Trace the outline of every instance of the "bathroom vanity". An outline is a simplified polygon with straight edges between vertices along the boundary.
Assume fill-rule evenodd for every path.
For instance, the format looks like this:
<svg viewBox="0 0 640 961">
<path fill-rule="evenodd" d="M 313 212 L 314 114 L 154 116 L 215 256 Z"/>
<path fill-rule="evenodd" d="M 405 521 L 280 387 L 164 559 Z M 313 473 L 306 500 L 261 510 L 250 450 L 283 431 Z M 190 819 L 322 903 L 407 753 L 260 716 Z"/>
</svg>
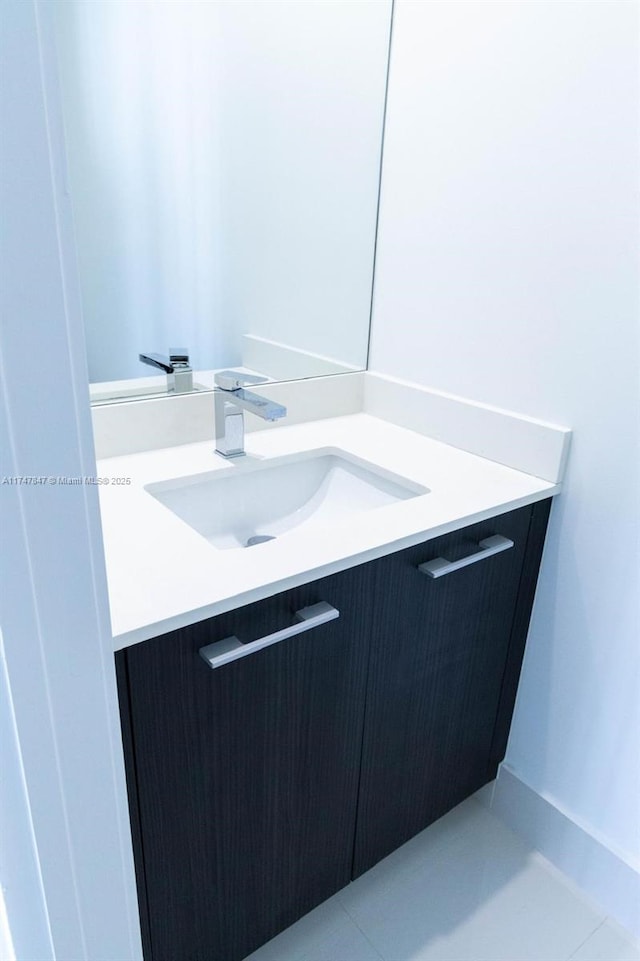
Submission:
<svg viewBox="0 0 640 961">
<path fill-rule="evenodd" d="M 170 633 L 119 652 L 117 659 L 146 958 L 156 960 L 239 961 L 494 777 L 505 750 L 550 502 L 543 501 Z M 297 611 L 323 603 L 338 611 L 340 617 L 213 669 L 199 654 L 200 649 L 233 635 L 249 643 L 289 624 Z M 482 538 L 499 535 L 514 543 L 511 548 L 434 579 L 419 568 L 438 556 L 454 560 L 474 549 Z"/>
<path fill-rule="evenodd" d="M 250 435 L 251 458 L 242 466 L 217 463 L 209 443 L 103 461 L 113 471 L 134 473 L 131 490 L 102 492 L 108 566 L 124 560 L 128 526 L 129 570 L 110 578 L 112 609 L 127 629 L 116 636 L 116 661 L 144 951 L 146 961 L 239 961 L 493 778 L 505 752 L 551 501 L 558 485 L 450 447 L 363 414 Z M 362 512 L 299 525 L 248 548 L 232 545 L 201 516 L 185 516 L 171 492 L 192 488 L 186 502 L 198 501 L 197 485 L 217 483 L 202 503 L 224 501 L 221 483 L 261 483 L 273 465 L 299 464 L 329 449 L 345 455 L 340 470 L 367 463 L 383 488 L 401 477 L 409 494 Z M 133 515 L 147 546 L 131 541 Z"/>
</svg>

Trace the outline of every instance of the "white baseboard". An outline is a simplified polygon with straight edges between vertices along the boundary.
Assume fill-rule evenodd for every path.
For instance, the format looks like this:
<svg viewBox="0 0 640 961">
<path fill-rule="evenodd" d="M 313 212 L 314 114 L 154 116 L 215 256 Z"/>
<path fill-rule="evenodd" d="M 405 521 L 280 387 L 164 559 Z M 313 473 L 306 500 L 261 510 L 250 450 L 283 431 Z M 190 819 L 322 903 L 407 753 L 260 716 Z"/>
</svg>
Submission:
<svg viewBox="0 0 640 961">
<path fill-rule="evenodd" d="M 476 796 L 496 816 L 562 872 L 605 911 L 637 938 L 640 937 L 640 870 L 622 854 L 616 852 L 588 826 L 579 824 L 564 812 L 552 798 L 543 796 L 527 785 L 504 764 L 500 767 L 496 781 L 482 789 Z"/>
</svg>

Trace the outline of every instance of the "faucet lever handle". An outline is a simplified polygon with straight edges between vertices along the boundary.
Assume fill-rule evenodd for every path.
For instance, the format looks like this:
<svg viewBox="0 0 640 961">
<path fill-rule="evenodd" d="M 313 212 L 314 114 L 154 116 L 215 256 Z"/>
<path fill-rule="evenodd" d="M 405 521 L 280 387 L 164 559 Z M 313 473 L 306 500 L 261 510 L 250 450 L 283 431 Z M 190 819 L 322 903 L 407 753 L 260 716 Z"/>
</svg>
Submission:
<svg viewBox="0 0 640 961">
<path fill-rule="evenodd" d="M 214 378 L 215 385 L 223 390 L 232 391 L 236 390 L 247 384 L 259 384 L 267 382 L 267 378 L 244 373 L 236 370 L 223 370 L 215 373 Z"/>
</svg>

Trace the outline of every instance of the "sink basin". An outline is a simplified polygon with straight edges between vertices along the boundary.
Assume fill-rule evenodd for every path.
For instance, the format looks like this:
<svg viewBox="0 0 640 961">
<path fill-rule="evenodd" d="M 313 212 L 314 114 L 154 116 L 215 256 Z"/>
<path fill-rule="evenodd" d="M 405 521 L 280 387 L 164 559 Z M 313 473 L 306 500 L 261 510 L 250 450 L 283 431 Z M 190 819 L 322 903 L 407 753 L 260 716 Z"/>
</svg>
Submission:
<svg viewBox="0 0 640 961">
<path fill-rule="evenodd" d="M 236 461 L 227 469 L 149 484 L 145 490 L 220 550 L 257 547 L 296 529 L 322 526 L 330 537 L 328 525 L 342 521 L 354 515 L 428 493 L 427 488 L 335 448 L 323 449 L 262 461 L 246 458 Z"/>
</svg>

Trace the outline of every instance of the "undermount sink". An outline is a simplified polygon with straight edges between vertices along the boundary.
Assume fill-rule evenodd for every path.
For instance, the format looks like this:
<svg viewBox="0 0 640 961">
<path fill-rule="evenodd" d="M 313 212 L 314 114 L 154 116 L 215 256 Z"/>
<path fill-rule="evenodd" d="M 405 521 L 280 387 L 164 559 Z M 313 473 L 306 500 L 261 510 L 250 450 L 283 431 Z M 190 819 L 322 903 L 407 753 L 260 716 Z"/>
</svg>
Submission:
<svg viewBox="0 0 640 961">
<path fill-rule="evenodd" d="M 324 526 L 345 520 L 354 515 L 428 493 L 427 488 L 335 448 L 323 449 L 261 461 L 245 457 L 226 469 L 149 484 L 144 489 L 205 538 L 217 549 L 234 549 L 254 546 L 268 542 L 294 529 Z"/>
</svg>

